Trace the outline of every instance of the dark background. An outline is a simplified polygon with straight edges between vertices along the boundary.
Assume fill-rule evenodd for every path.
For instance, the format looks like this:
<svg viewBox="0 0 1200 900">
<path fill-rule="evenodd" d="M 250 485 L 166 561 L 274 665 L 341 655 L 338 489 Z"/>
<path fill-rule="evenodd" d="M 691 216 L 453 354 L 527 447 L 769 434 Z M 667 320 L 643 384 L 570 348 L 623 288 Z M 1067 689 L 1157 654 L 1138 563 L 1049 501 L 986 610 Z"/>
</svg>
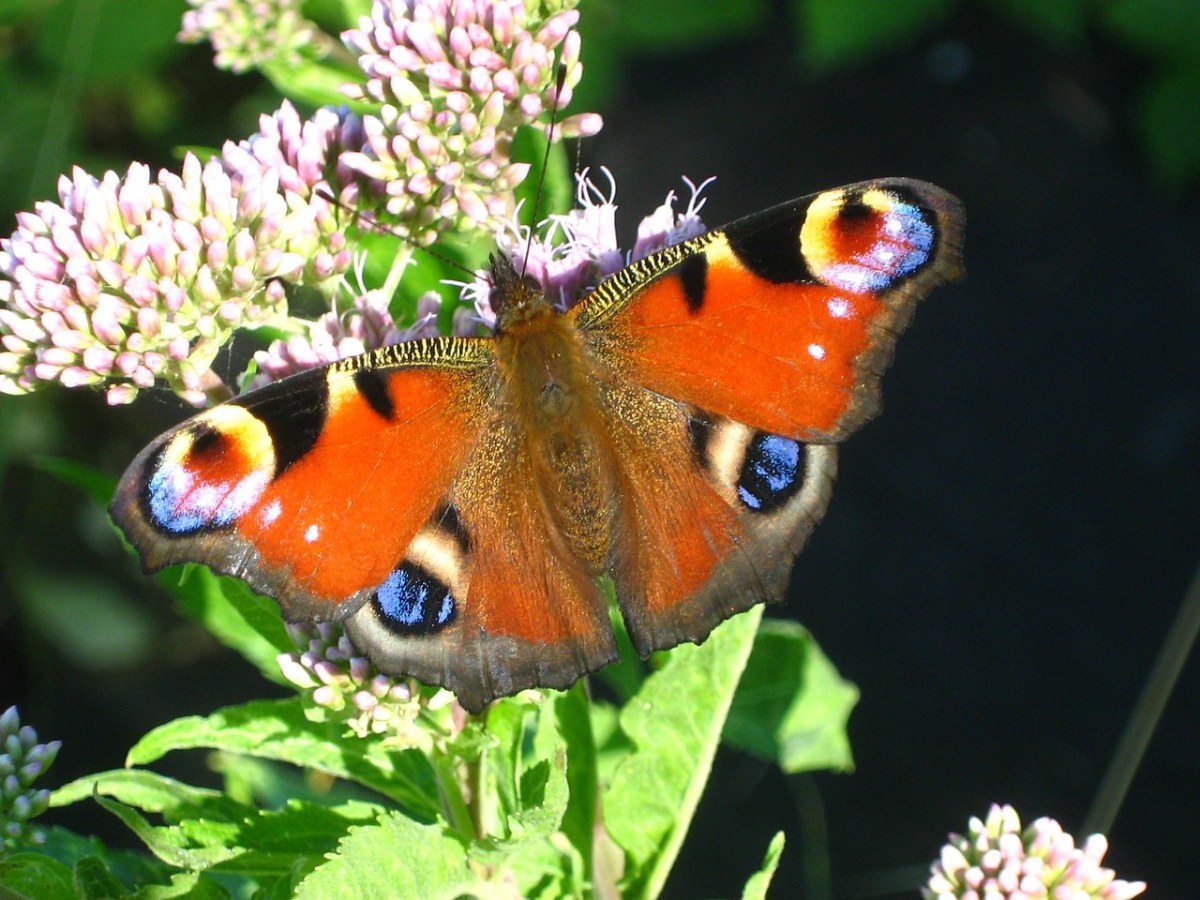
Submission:
<svg viewBox="0 0 1200 900">
<path fill-rule="evenodd" d="M 765 28 L 697 49 L 626 55 L 607 83 L 604 131 L 584 147 L 584 163 L 609 167 L 616 177 L 626 236 L 680 179 L 716 176 L 703 217 L 712 226 L 800 194 L 875 176 L 904 175 L 930 180 L 961 196 L 967 206 L 967 281 L 936 291 L 903 339 L 884 387 L 885 413 L 846 444 L 832 510 L 797 565 L 788 604 L 772 611 L 804 622 L 862 697 L 849 725 L 857 768 L 853 774 L 785 777 L 740 755 L 724 751 L 667 892 L 676 897 L 735 895 L 780 827 L 789 835 L 773 897 L 876 894 L 926 868 L 946 836 L 994 802 L 1012 802 L 1026 821 L 1045 814 L 1078 829 L 1195 567 L 1200 539 L 1200 251 L 1196 190 L 1158 175 L 1131 123 L 1149 65 L 1101 33 L 1060 48 L 987 5 L 965 5 L 897 47 L 818 76 L 800 67 L 790 8 L 779 2 Z M 0 708 L 14 701 L 45 738 L 65 741 L 52 783 L 121 764 L 125 749 L 154 724 L 272 692 L 257 675 L 163 605 L 157 608 L 99 512 L 30 464 L 34 453 L 56 453 L 119 472 L 144 442 L 183 413 L 162 396 L 112 411 L 95 395 L 52 390 L 30 398 L 0 398 L 4 572 L 0 572 Z M 1152 897 L 1186 897 L 1198 881 L 1197 667 L 1188 664 L 1111 835 L 1110 861 L 1122 877 L 1147 879 Z M 246 109 L 271 107 L 257 81 L 212 73 L 206 47 L 173 55 L 160 80 L 181 95 L 186 141 L 212 144 L 250 131 Z M 89 111 L 74 137 L 115 155 L 135 112 L 116 103 L 110 116 Z M 114 821 L 82 805 L 48 819 L 131 843 Z M 172 166 L 166 139 L 143 134 L 124 155 Z M 168 760 L 184 778 L 204 779 L 204 760 Z"/>
</svg>

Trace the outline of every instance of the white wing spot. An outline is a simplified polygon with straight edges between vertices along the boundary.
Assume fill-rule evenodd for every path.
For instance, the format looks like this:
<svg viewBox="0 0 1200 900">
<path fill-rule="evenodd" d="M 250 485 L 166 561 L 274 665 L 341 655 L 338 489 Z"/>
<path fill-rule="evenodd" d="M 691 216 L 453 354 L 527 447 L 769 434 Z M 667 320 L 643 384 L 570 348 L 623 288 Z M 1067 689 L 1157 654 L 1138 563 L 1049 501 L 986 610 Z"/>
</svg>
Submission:
<svg viewBox="0 0 1200 900">
<path fill-rule="evenodd" d="M 282 512 L 282 507 L 279 500 L 273 500 L 265 507 L 260 515 L 260 521 L 263 526 L 269 525 L 279 518 Z"/>
<path fill-rule="evenodd" d="M 826 355 L 826 349 L 822 346 L 816 343 L 808 345 L 807 349 L 810 356 L 817 360 L 823 360 Z"/>
<path fill-rule="evenodd" d="M 311 524 L 306 530 L 304 536 L 305 541 L 311 543 L 316 541 L 320 534 L 320 528 L 315 524 Z"/>
<path fill-rule="evenodd" d="M 835 297 L 828 300 L 827 304 L 827 308 L 831 316 L 835 318 L 846 318 L 850 317 L 851 313 L 850 303 L 848 299 L 843 297 Z"/>
</svg>

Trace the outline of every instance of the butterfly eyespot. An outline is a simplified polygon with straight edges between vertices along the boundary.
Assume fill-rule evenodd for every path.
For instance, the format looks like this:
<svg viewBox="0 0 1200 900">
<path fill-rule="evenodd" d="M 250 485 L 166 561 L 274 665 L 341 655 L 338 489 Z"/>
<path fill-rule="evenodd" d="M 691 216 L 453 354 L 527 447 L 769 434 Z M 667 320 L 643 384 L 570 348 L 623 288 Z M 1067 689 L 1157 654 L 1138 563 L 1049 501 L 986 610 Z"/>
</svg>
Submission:
<svg viewBox="0 0 1200 900">
<path fill-rule="evenodd" d="M 800 235 L 802 254 L 813 275 L 827 285 L 854 293 L 883 291 L 920 270 L 933 258 L 935 230 L 927 212 L 898 195 L 875 188 L 861 192 L 831 191 L 820 195 L 810 204 Z"/>
<path fill-rule="evenodd" d="M 146 462 L 142 499 L 145 517 L 163 534 L 180 536 L 228 527 L 255 505 L 273 477 L 275 462 L 272 440 L 261 422 L 245 410 L 235 406 L 216 407 L 170 438 Z"/>
<path fill-rule="evenodd" d="M 407 561 L 393 572 L 376 591 L 371 601 L 379 621 L 391 631 L 403 635 L 426 634 L 441 629 L 453 621 L 457 608 L 457 604 L 449 586 L 420 566 Z"/>
<path fill-rule="evenodd" d="M 756 512 L 768 512 L 781 506 L 798 491 L 803 482 L 801 467 L 802 459 L 802 447 L 798 442 L 776 435 L 759 433 L 751 441 L 747 449 L 740 476 L 737 483 L 737 494 L 743 505 Z"/>
</svg>

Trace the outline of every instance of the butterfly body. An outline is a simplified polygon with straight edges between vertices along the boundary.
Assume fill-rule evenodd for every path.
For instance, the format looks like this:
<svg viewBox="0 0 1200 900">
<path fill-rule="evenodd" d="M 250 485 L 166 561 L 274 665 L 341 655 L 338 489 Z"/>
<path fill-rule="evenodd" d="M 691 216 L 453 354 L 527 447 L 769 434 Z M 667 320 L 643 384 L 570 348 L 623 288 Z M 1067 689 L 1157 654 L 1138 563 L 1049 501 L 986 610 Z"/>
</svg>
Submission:
<svg viewBox="0 0 1200 900">
<path fill-rule="evenodd" d="M 632 641 L 641 653 L 703 638 L 719 621 L 760 601 L 780 599 L 793 559 L 827 506 L 836 466 L 834 445 L 878 410 L 879 378 L 918 298 L 959 271 L 962 209 L 954 198 L 922 182 L 891 178 L 829 191 L 757 214 L 635 262 L 566 312 L 556 311 L 538 287 L 501 258 L 491 267 L 494 338 L 442 338 L 399 344 L 286 379 L 196 416 L 156 440 L 134 461 L 119 485 L 111 511 L 152 570 L 179 561 L 202 561 L 276 598 L 290 619 L 341 619 L 354 643 L 386 671 L 450 687 L 469 710 L 528 686 L 563 687 L 615 658 L 616 646 L 598 576 L 610 576 Z"/>
</svg>

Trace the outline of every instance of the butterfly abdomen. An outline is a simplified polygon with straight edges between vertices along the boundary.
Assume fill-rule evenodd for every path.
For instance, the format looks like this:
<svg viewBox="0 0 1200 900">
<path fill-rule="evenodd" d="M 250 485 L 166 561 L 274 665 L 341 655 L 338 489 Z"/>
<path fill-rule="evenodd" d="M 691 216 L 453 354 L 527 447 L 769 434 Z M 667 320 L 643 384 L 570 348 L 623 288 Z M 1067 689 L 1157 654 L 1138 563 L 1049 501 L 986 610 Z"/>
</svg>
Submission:
<svg viewBox="0 0 1200 900">
<path fill-rule="evenodd" d="M 602 572 L 609 556 L 617 497 L 616 458 L 598 407 L 596 374 L 572 320 L 553 312 L 547 303 L 544 311 L 499 334 L 497 348 L 504 383 L 501 389 L 511 425 L 517 430 L 530 462 L 530 478 L 553 541 L 563 550 L 579 558 L 593 575 Z"/>
</svg>

